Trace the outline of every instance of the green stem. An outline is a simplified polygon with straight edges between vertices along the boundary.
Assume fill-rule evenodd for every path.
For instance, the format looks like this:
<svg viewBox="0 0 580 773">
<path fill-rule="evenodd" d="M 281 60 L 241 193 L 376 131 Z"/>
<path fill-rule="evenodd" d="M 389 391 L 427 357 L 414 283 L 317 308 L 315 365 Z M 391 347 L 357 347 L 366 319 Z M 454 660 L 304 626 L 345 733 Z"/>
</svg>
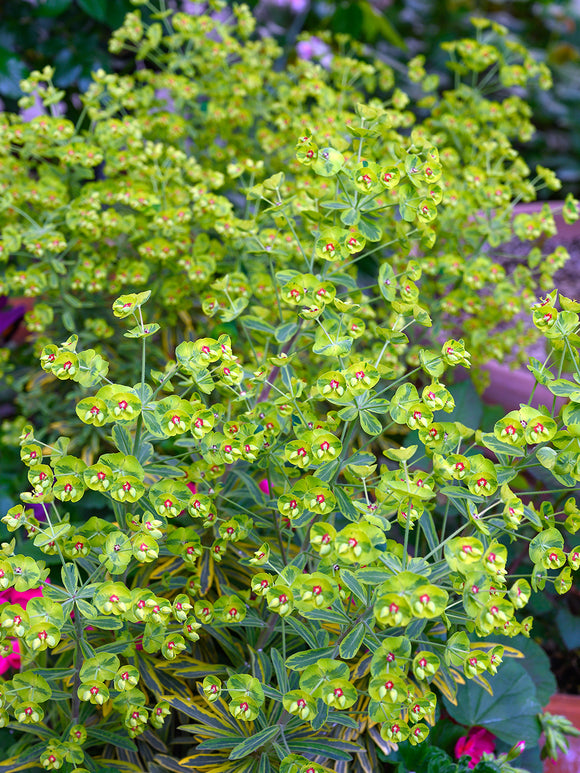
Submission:
<svg viewBox="0 0 580 773">
<path fill-rule="evenodd" d="M 83 663 L 83 657 L 81 645 L 81 641 L 83 636 L 82 622 L 79 610 L 77 608 L 74 623 L 76 635 L 75 670 L 72 691 L 72 695 L 71 718 L 73 725 L 78 723 L 80 708 L 80 696 L 77 694 L 80 687 L 80 673 Z"/>
<path fill-rule="evenodd" d="M 141 432 L 143 423 L 142 413 L 140 413 L 137 420 L 135 435 L 132 448 L 132 455 L 137 457 L 138 452 L 140 445 Z"/>
</svg>

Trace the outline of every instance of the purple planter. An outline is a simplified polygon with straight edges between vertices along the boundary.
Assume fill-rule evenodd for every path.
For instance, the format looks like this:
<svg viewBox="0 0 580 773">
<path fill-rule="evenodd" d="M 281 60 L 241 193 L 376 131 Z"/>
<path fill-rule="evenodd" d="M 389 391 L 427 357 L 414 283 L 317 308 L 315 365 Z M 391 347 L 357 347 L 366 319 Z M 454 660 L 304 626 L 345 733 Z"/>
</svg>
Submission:
<svg viewBox="0 0 580 773">
<path fill-rule="evenodd" d="M 15 331 L 23 317 L 25 313 L 26 309 L 24 305 L 14 306 L 9 306 L 7 296 L 0 296 L 0 343 L 7 341 Z"/>
<path fill-rule="evenodd" d="M 508 410 L 516 410 L 522 402 L 527 404 L 535 382 L 534 376 L 526 369 L 511 370 L 507 365 L 490 362 L 484 366 L 490 376 L 490 384 L 483 394 L 483 398 L 487 403 L 498 404 Z M 530 405 L 536 408 L 541 404 L 551 407 L 554 397 L 547 387 L 538 384 L 535 391 Z M 558 410 L 567 400 L 558 397 L 556 403 Z"/>
</svg>

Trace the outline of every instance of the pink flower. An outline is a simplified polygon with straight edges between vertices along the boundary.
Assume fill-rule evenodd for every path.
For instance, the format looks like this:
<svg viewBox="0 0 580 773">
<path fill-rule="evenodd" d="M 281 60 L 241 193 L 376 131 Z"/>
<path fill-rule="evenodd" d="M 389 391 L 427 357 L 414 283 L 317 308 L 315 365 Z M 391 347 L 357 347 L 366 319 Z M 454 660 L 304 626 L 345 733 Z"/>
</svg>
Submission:
<svg viewBox="0 0 580 773">
<path fill-rule="evenodd" d="M 191 482 L 186 484 L 188 485 L 187 486 L 193 494 L 196 494 L 197 492 L 197 488 L 195 483 Z"/>
<path fill-rule="evenodd" d="M 467 756 L 471 759 L 468 764 L 469 769 L 473 769 L 482 758 L 483 753 L 492 753 L 495 748 L 495 736 L 491 733 L 483 728 L 476 727 L 470 729 L 467 736 L 463 736 L 458 739 L 455 748 L 455 755 L 457 759 L 463 756 Z"/>
<path fill-rule="evenodd" d="M 3 674 L 11 668 L 20 668 L 20 649 L 18 639 L 10 639 L 0 644 L 0 674 Z"/>
<path fill-rule="evenodd" d="M 11 639 L 0 645 L 0 675 L 11 669 L 20 667 L 20 651 L 18 639 Z M 11 588 L 4 590 L 0 592 L 0 603 L 18 604 L 26 609 L 28 602 L 35 597 L 42 596 L 42 585 L 38 588 L 22 592 L 19 592 Z"/>
<path fill-rule="evenodd" d="M 38 588 L 20 592 L 12 588 L 7 589 L 0 592 L 0 603 L 6 602 L 12 604 L 20 604 L 25 610 L 30 599 L 44 595 L 43 594 L 41 585 Z"/>
<path fill-rule="evenodd" d="M 268 480 L 265 478 L 259 482 L 259 487 L 262 492 L 267 496 L 271 495 L 270 494 L 270 488 Z"/>
</svg>

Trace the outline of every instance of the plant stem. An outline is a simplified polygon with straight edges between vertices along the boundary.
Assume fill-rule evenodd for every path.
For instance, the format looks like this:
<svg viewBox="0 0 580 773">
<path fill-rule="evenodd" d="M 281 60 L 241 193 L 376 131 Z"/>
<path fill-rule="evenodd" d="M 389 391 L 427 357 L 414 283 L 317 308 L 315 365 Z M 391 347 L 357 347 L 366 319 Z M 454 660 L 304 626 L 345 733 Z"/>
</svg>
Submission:
<svg viewBox="0 0 580 773">
<path fill-rule="evenodd" d="M 76 636 L 75 667 L 75 671 L 72 690 L 72 696 L 71 719 L 74 725 L 78 723 L 80 708 L 80 698 L 78 694 L 78 690 L 80 686 L 80 673 L 83 662 L 83 657 L 81 645 L 81 640 L 83 636 L 82 623 L 80 613 L 77 608 L 77 613 L 74 621 Z"/>
</svg>

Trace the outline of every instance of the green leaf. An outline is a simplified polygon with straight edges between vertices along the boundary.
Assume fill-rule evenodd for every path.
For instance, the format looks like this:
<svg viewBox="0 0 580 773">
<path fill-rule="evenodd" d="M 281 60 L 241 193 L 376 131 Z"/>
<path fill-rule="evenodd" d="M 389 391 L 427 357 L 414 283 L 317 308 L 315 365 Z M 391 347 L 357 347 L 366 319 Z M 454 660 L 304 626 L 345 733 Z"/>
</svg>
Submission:
<svg viewBox="0 0 580 773">
<path fill-rule="evenodd" d="M 249 315 L 240 316 L 240 320 L 247 329 L 267 333 L 271 335 L 276 333 L 275 328 L 270 324 L 261 319 L 261 318 Z"/>
<path fill-rule="evenodd" d="M 95 616 L 86 620 L 87 624 L 103 630 L 121 630 L 124 625 L 123 621 L 117 618 L 109 616 Z M 99 648 L 99 651 L 103 651 L 103 648 Z M 112 650 L 104 650 L 109 652 Z"/>
<path fill-rule="evenodd" d="M 312 350 L 314 353 L 329 357 L 339 357 L 346 356 L 350 351 L 352 347 L 353 339 L 349 338 L 343 338 L 329 342 L 327 337 L 317 334 L 318 342 L 313 345 Z"/>
<path fill-rule="evenodd" d="M 544 556 L 550 549 L 555 548 L 562 550 L 564 546 L 564 540 L 562 535 L 555 527 L 551 527 L 542 531 L 532 539 L 529 545 L 529 551 L 530 559 L 535 563 L 540 562 Z"/>
<path fill-rule="evenodd" d="M 324 726 L 327 721 L 329 710 L 329 708 L 327 704 L 319 698 L 317 701 L 317 714 L 313 719 L 311 723 L 314 730 L 318 731 Z"/>
<path fill-rule="evenodd" d="M 551 670 L 549 658 L 540 645 L 532 639 L 521 635 L 514 638 L 494 635 L 487 637 L 488 641 L 517 649 L 525 657 L 516 661 L 524 668 L 534 683 L 536 690 L 537 699 L 542 706 L 546 706 L 557 689 L 557 685 L 555 677 Z M 580 636 L 578 636 L 578 643 L 574 646 L 580 646 Z M 501 674 L 503 664 L 497 672 Z M 575 616 L 573 620 L 579 620 Z"/>
<path fill-rule="evenodd" d="M 96 608 L 90 603 L 83 599 L 77 598 L 75 602 L 77 608 L 80 613 L 83 617 L 91 619 L 99 616 Z"/>
<path fill-rule="evenodd" d="M 425 510 L 421 516 L 419 523 L 427 541 L 430 551 L 434 551 L 440 542 L 436 531 L 432 514 L 429 510 Z"/>
<path fill-rule="evenodd" d="M 360 214 L 358 210 L 353 208 L 350 208 L 341 213 L 340 219 L 345 225 L 349 227 L 357 224 L 360 218 Z"/>
<path fill-rule="evenodd" d="M 279 690 L 275 688 L 269 686 L 264 683 L 262 686 L 265 696 L 274 700 L 281 702 L 283 697 L 283 693 Z"/>
<path fill-rule="evenodd" d="M 548 385 L 548 389 L 555 395 L 564 397 L 568 397 L 575 402 L 580 402 L 580 384 L 564 379 L 558 379 L 550 382 Z"/>
<path fill-rule="evenodd" d="M 335 495 L 340 512 L 350 521 L 358 521 L 360 516 L 358 512 L 352 503 L 351 499 L 348 497 L 340 486 L 336 486 L 333 490 Z"/>
<path fill-rule="evenodd" d="M 523 457 L 525 453 L 524 449 L 518 447 L 498 440 L 493 433 L 482 433 L 481 439 L 483 444 L 497 455 L 503 454 L 504 455 L 510 455 L 516 457 Z"/>
<path fill-rule="evenodd" d="M 201 368 L 193 370 L 193 377 L 198 387 L 206 394 L 211 394 L 215 387 L 210 371 L 206 368 Z"/>
<path fill-rule="evenodd" d="M 537 745 L 540 734 L 540 728 L 537 716 L 542 710 L 536 694 L 536 689 L 533 681 L 519 661 L 509 660 L 501 665 L 497 674 L 487 678 L 493 690 L 493 696 L 472 681 L 458 687 L 456 706 L 444 698 L 448 712 L 458 722 L 469 727 L 481 726 L 487 729 L 503 741 L 512 745 L 523 739 L 527 745 Z"/>
<path fill-rule="evenodd" d="M 72 563 L 66 563 L 61 570 L 61 576 L 64 586 L 70 595 L 74 594 L 78 586 L 79 580 L 79 573 L 76 564 Z"/>
<path fill-rule="evenodd" d="M 407 44 L 393 25 L 389 21 L 386 14 L 382 13 L 367 0 L 359 0 L 359 5 L 363 13 L 363 27 L 364 39 L 373 42 L 379 37 L 385 40 L 404 51 L 408 50 Z"/>
<path fill-rule="evenodd" d="M 339 646 L 339 653 L 341 658 L 348 660 L 356 656 L 363 642 L 365 634 L 365 626 L 360 622 L 344 639 Z"/>
<path fill-rule="evenodd" d="M 119 424 L 115 424 L 112 429 L 111 435 L 118 449 L 121 453 L 129 455 L 132 454 L 132 441 L 129 434 L 123 425 Z"/>
<path fill-rule="evenodd" d="M 367 596 L 364 589 L 354 574 L 349 569 L 341 569 L 340 573 L 341 579 L 358 600 L 365 606 L 367 603 Z"/>
<path fill-rule="evenodd" d="M 358 224 L 359 229 L 363 236 L 370 241 L 377 242 L 382 238 L 382 230 L 375 221 L 368 217 L 362 216 Z"/>
<path fill-rule="evenodd" d="M 527 368 L 533 374 L 538 383 L 547 386 L 554 378 L 550 371 L 538 360 L 530 356 Z"/>
<path fill-rule="evenodd" d="M 173 466 L 162 464 L 149 464 L 144 467 L 144 471 L 146 475 L 154 475 L 154 476 L 174 478 L 183 477 L 185 473 L 182 469 Z"/>
<path fill-rule="evenodd" d="M 38 757 L 46 748 L 45 742 L 42 744 L 27 748 L 26 752 L 22 754 L 0 762 L 0 773 L 12 773 L 32 767 L 31 763 L 38 763 Z M 38 771 L 38 764 L 34 764 L 34 766 Z"/>
<path fill-rule="evenodd" d="M 349 208 L 349 204 L 343 201 L 334 201 L 326 202 L 322 201 L 319 205 L 321 208 L 337 210 L 345 210 Z"/>
<path fill-rule="evenodd" d="M 261 755 L 259 768 L 258 773 L 272 773 L 272 767 L 268 756 L 266 752 Z"/>
<path fill-rule="evenodd" d="M 357 571 L 357 577 L 361 583 L 372 585 L 380 584 L 393 577 L 393 572 L 386 569 L 375 568 L 363 568 Z"/>
<path fill-rule="evenodd" d="M 363 431 L 369 435 L 375 436 L 381 434 L 383 430 L 381 423 L 370 411 L 362 410 L 359 413 L 359 419 Z"/>
<path fill-rule="evenodd" d="M 330 147 L 326 147 L 319 149 L 317 158 L 312 165 L 312 167 L 316 174 L 325 177 L 330 177 L 336 175 L 343 166 L 345 161 L 343 154 L 336 150 Z"/>
<path fill-rule="evenodd" d="M 354 405 L 349 405 L 339 411 L 338 415 L 343 421 L 347 421 L 349 422 L 354 420 L 358 415 L 358 408 Z"/>
<path fill-rule="evenodd" d="M 279 688 L 284 694 L 290 690 L 290 686 L 286 669 L 282 656 L 277 649 L 273 648 L 270 651 L 270 656 L 276 676 Z"/>
<path fill-rule="evenodd" d="M 131 338 L 147 338 L 155 334 L 160 329 L 160 325 L 156 323 L 145 323 L 143 327 L 141 323 L 128 331 L 124 333 L 124 337 Z"/>
<path fill-rule="evenodd" d="M 29 701 L 37 703 L 42 703 L 48 701 L 51 697 L 52 691 L 46 679 L 31 671 L 15 674 L 12 681 L 12 689 L 17 694 L 21 701 Z"/>
<path fill-rule="evenodd" d="M 115 654 L 123 653 L 127 648 L 127 643 L 122 641 L 118 642 L 113 642 L 109 644 L 103 645 L 97 648 L 96 653 L 100 653 L 105 652 Z"/>
<path fill-rule="evenodd" d="M 226 666 L 215 664 L 210 664 L 203 660 L 199 660 L 185 656 L 181 656 L 177 662 L 172 662 L 156 664 L 155 669 L 162 672 L 168 672 L 179 679 L 183 680 L 188 679 L 200 679 L 212 675 L 221 675 L 226 673 Z"/>
<path fill-rule="evenodd" d="M 107 22 L 108 0 L 77 0 L 79 6 L 91 17 L 101 22 Z"/>
<path fill-rule="evenodd" d="M 250 754 L 261 747 L 265 744 L 279 735 L 281 728 L 277 725 L 273 727 L 268 727 L 235 746 L 228 758 L 234 760 L 240 759 Z"/>
<path fill-rule="evenodd" d="M 80 640 L 80 647 L 84 658 L 87 659 L 95 657 L 96 653 L 90 644 L 82 637 Z"/>
<path fill-rule="evenodd" d="M 291 751 L 299 754 L 320 755 L 335 760 L 351 761 L 351 755 L 347 752 L 356 753 L 361 751 L 361 747 L 355 744 L 341 741 L 337 739 L 330 739 L 326 742 L 318 739 L 314 740 L 309 739 L 299 740 L 288 739 L 288 745 Z"/>
<path fill-rule="evenodd" d="M 334 651 L 334 647 L 327 647 L 323 648 L 320 648 L 299 652 L 286 659 L 286 667 L 291 670 L 299 671 L 303 670 L 309 666 L 317 664 L 320 659 L 331 657 Z"/>
<path fill-rule="evenodd" d="M 556 623 L 560 634 L 566 646 L 570 650 L 574 650 L 580 647 L 580 618 L 576 615 L 570 613 L 566 607 L 561 607 L 556 614 Z"/>
<path fill-rule="evenodd" d="M 104 744 L 112 744 L 116 747 L 130 751 L 137 751 L 137 747 L 133 741 L 128 736 L 118 733 L 114 733 L 96 728 L 87 728 L 87 735 L 88 741 L 87 746 L 94 746 L 97 744 L 91 744 L 89 740 L 93 739 L 99 742 L 99 745 Z"/>
<path fill-rule="evenodd" d="M 351 621 L 342 611 L 334 609 L 313 609 L 303 611 L 302 613 L 304 617 L 310 620 L 320 620 L 326 622 L 335 624 L 338 623 L 346 623 Z"/>
<path fill-rule="evenodd" d="M 232 748 L 239 744 L 244 740 L 248 740 L 242 735 L 232 735 L 225 736 L 221 735 L 217 738 L 209 739 L 201 743 L 197 746 L 197 750 L 202 751 L 221 751 L 228 748 Z M 182 730 L 188 726 L 180 726 Z"/>
<path fill-rule="evenodd" d="M 291 339 L 296 332 L 298 328 L 298 324 L 293 322 L 281 325 L 275 329 L 275 334 L 276 340 L 280 343 L 284 343 Z"/>
</svg>

